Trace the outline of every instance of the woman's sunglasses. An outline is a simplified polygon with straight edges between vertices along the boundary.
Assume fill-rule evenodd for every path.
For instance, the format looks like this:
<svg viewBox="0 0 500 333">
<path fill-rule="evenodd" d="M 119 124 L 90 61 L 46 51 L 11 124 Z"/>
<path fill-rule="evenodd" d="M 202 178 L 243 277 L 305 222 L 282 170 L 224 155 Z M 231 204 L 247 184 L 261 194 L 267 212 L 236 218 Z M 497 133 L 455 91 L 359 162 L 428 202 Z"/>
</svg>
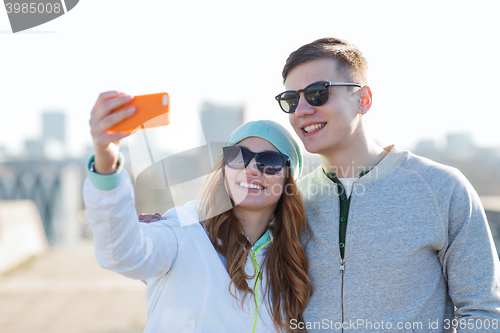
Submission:
<svg viewBox="0 0 500 333">
<path fill-rule="evenodd" d="M 323 105 L 328 101 L 329 93 L 328 87 L 333 86 L 350 86 L 361 87 L 361 85 L 356 83 L 330 82 L 316 82 L 309 85 L 303 89 L 295 91 L 291 90 L 281 93 L 275 97 L 279 104 L 282 110 L 287 113 L 292 113 L 296 110 L 299 100 L 300 96 L 299 94 L 303 91 L 305 99 L 311 106 L 319 106 Z"/>
<path fill-rule="evenodd" d="M 274 175 L 280 172 L 289 159 L 289 156 L 276 152 L 267 152 L 255 153 L 239 146 L 232 146 L 230 147 L 223 147 L 223 155 L 225 164 L 232 169 L 245 169 L 253 158 L 255 158 L 257 167 L 260 172 L 271 175 Z"/>
</svg>

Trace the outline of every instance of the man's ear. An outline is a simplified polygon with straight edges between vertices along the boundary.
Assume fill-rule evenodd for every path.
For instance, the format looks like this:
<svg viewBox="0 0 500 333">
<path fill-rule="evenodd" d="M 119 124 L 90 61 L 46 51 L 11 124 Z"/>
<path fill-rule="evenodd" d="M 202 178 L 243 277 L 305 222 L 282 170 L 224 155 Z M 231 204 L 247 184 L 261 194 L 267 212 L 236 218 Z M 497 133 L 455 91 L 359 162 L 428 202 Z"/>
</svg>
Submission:
<svg viewBox="0 0 500 333">
<path fill-rule="evenodd" d="M 359 104 L 359 113 L 363 114 L 367 113 L 370 108 L 372 104 L 372 93 L 369 87 L 370 86 L 365 86 L 359 91 L 361 94 Z"/>
</svg>

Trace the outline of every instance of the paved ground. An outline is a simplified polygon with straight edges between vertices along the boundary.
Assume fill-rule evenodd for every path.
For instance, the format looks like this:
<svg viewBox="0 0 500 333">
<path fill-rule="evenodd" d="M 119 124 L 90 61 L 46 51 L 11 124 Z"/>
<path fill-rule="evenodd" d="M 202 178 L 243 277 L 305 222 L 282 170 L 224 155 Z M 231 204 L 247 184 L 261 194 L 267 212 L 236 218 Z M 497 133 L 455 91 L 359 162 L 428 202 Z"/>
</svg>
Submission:
<svg viewBox="0 0 500 333">
<path fill-rule="evenodd" d="M 139 333 L 145 328 L 147 303 L 145 296 L 145 286 L 142 282 L 129 279 L 103 269 L 98 265 L 94 257 L 93 245 L 91 241 L 84 241 L 73 249 L 53 249 L 41 256 L 6 274 L 0 276 L 0 332 L 5 333 Z"/>
</svg>

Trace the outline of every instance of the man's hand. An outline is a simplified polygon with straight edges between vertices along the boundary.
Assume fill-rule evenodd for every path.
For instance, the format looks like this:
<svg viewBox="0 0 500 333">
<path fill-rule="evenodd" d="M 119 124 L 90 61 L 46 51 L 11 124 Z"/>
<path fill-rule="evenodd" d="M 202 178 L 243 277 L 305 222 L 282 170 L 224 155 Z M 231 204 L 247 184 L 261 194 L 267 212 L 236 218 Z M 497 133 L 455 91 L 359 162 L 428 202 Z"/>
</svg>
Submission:
<svg viewBox="0 0 500 333">
<path fill-rule="evenodd" d="M 149 223 L 152 222 L 156 222 L 160 220 L 166 220 L 163 216 L 158 213 L 153 214 L 149 214 L 145 213 L 139 215 L 139 222 Z"/>
</svg>

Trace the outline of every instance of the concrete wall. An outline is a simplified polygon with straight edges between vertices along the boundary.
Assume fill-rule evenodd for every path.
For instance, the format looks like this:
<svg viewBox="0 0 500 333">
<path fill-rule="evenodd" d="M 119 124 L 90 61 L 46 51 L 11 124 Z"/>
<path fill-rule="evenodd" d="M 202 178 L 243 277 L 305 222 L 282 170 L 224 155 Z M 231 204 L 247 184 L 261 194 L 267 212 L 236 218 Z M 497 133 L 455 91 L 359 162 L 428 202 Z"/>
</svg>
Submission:
<svg viewBox="0 0 500 333">
<path fill-rule="evenodd" d="M 32 257 L 46 250 L 48 246 L 42 222 L 37 208 L 34 202 L 30 200 L 9 200 L 5 201 L 0 201 L 0 275 L 16 267 Z"/>
</svg>

